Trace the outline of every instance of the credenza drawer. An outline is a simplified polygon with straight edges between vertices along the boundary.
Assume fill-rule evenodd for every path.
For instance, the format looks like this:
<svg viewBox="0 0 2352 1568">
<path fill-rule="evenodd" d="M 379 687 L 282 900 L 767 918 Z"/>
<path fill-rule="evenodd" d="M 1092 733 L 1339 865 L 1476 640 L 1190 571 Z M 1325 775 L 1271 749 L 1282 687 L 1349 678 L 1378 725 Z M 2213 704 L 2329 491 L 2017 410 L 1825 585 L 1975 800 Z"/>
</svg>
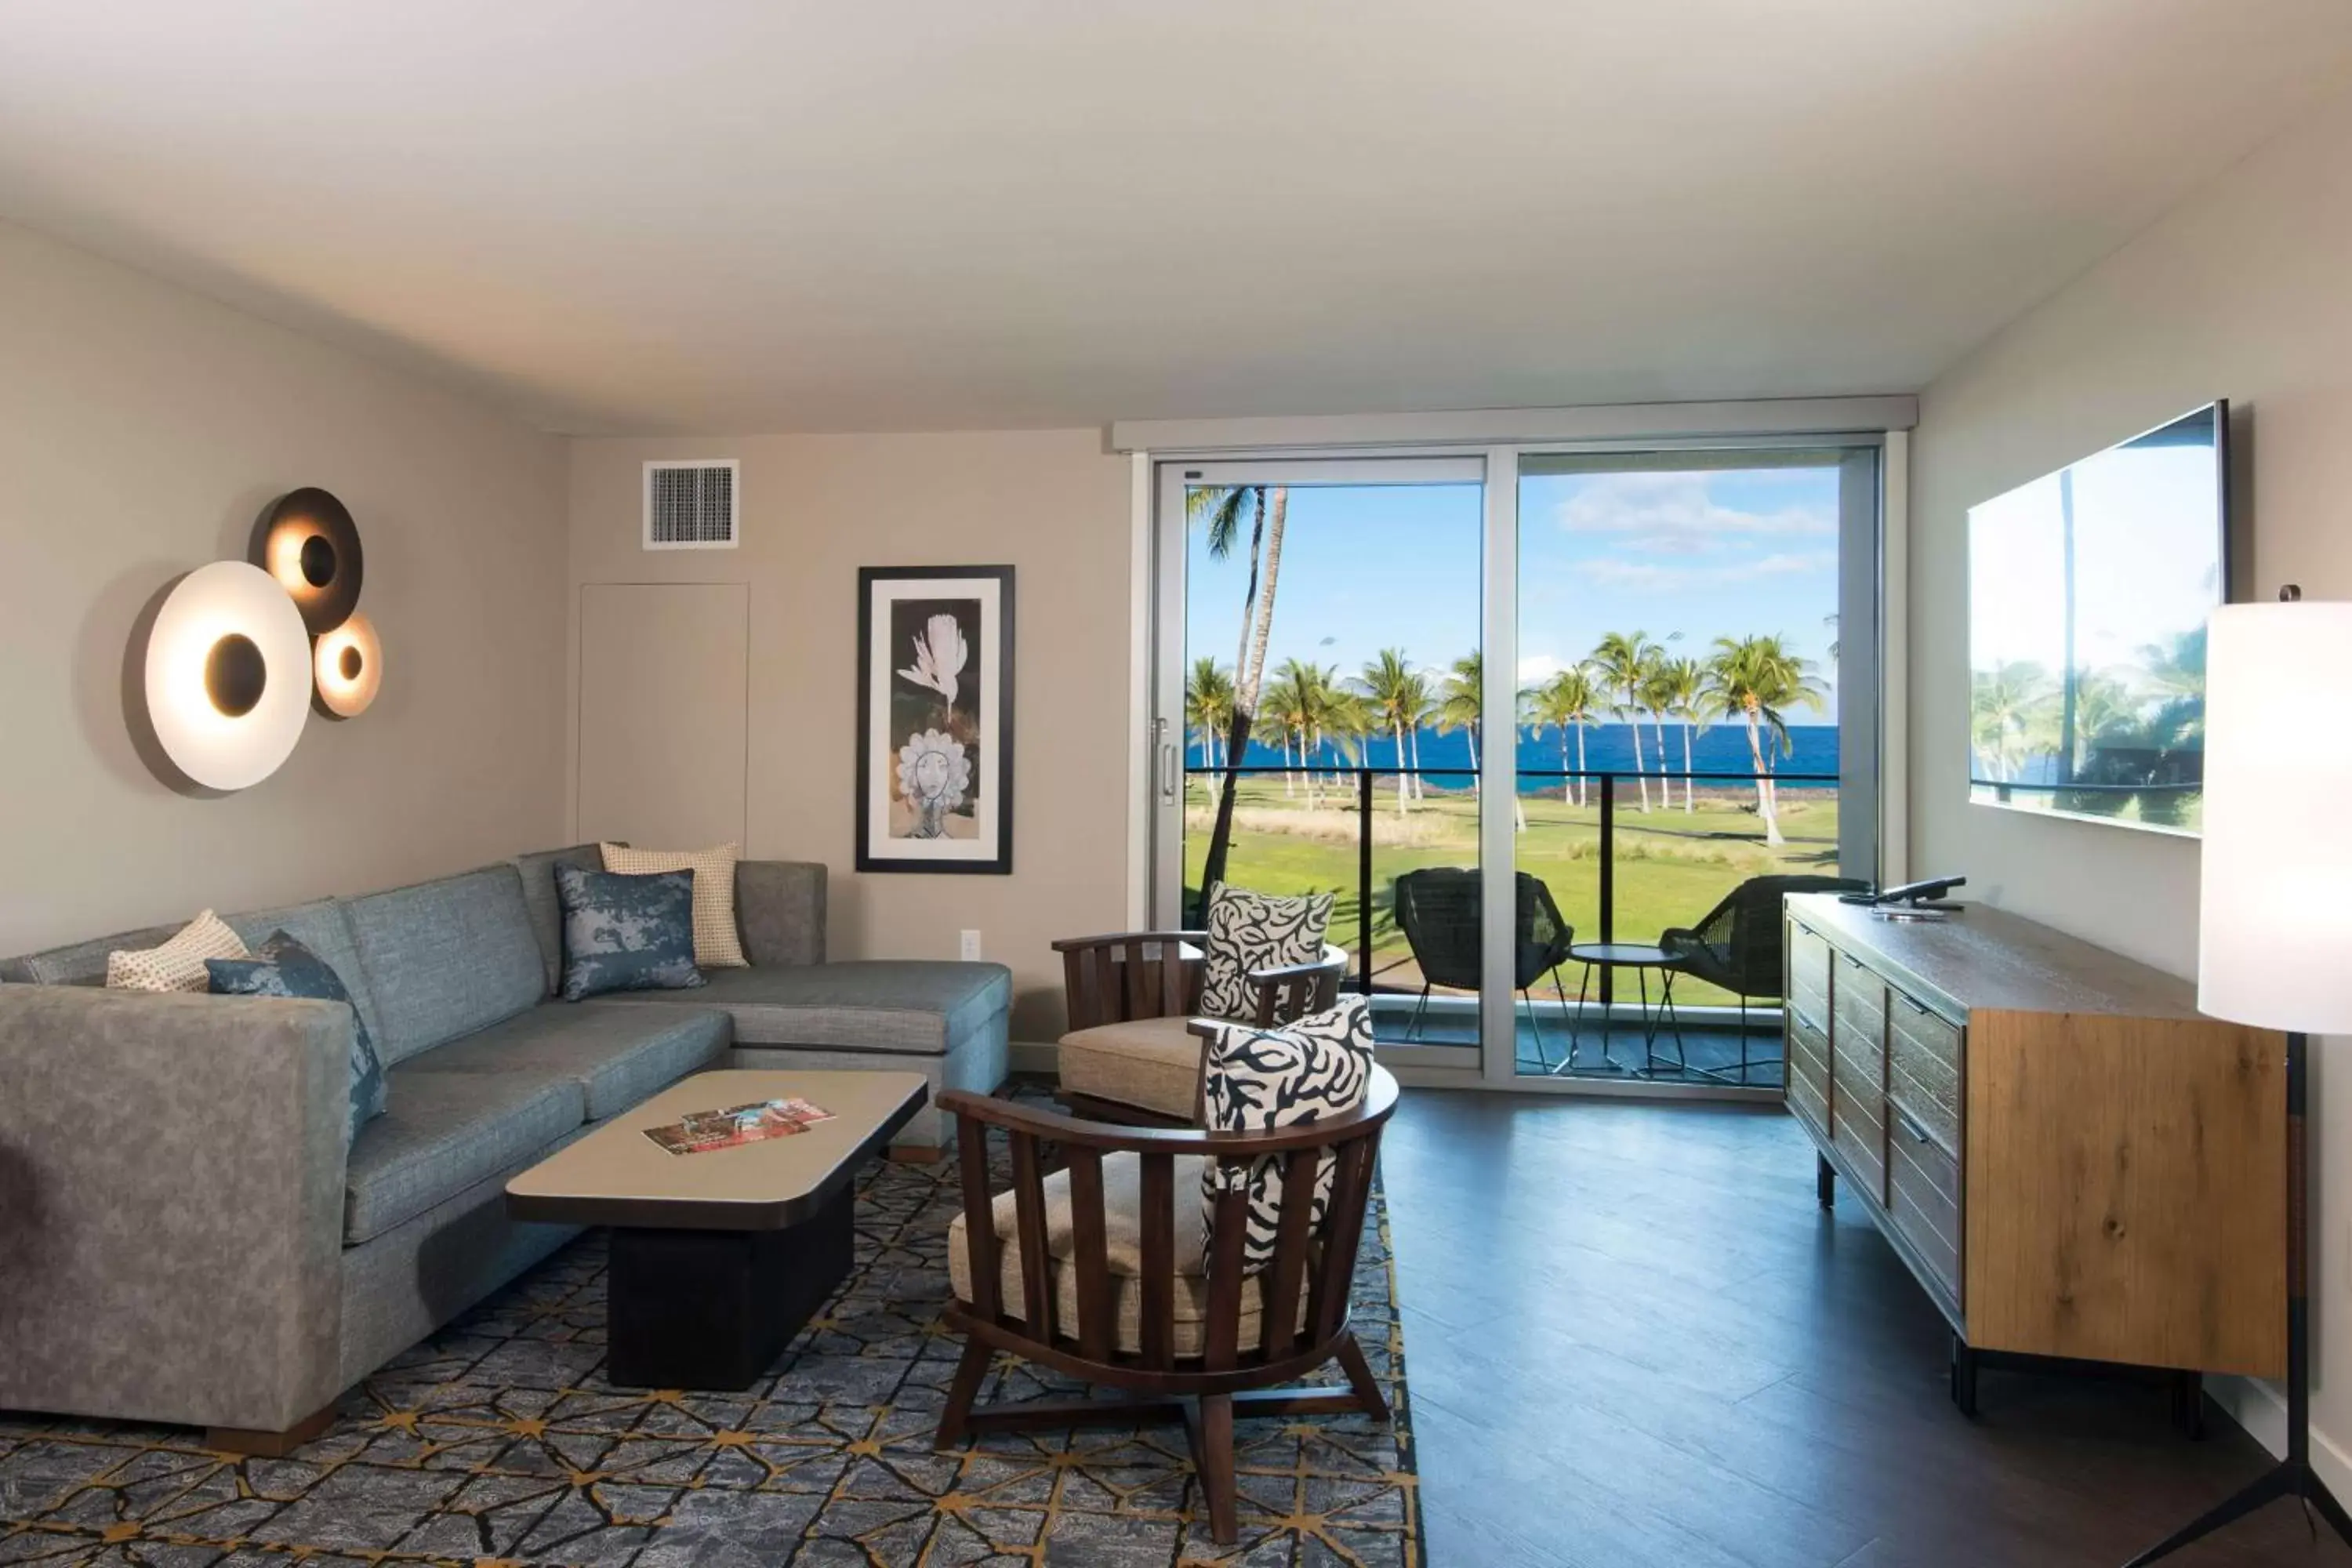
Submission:
<svg viewBox="0 0 2352 1568">
<path fill-rule="evenodd" d="M 1824 1142 L 1830 1138 L 1830 1072 L 1825 1058 L 1826 1037 L 1799 1030 L 1792 1023 L 1787 1034 L 1787 1101 L 1793 1113 Z"/>
<path fill-rule="evenodd" d="M 1948 1153 L 1957 1157 L 1961 1146 L 1962 1030 L 1898 990 L 1890 990 L 1887 1010 L 1887 1092 L 1921 1123 Z"/>
<path fill-rule="evenodd" d="M 1791 922 L 1786 929 L 1789 995 L 1784 999 L 1790 1010 L 1809 1019 L 1816 1028 L 1825 1030 L 1829 1022 L 1832 951 L 1825 940 L 1804 926 Z"/>
<path fill-rule="evenodd" d="M 1886 992 L 1881 978 L 1849 956 L 1837 953 L 1832 984 L 1832 1060 L 1842 1081 L 1851 1075 L 1855 1083 L 1883 1089 L 1885 1082 Z"/>
<path fill-rule="evenodd" d="M 1961 1300 L 1961 1178 L 1957 1160 L 1936 1143 L 1917 1119 L 1897 1106 L 1889 1109 L 1886 1207 L 1895 1227 L 1958 1305 Z"/>
</svg>

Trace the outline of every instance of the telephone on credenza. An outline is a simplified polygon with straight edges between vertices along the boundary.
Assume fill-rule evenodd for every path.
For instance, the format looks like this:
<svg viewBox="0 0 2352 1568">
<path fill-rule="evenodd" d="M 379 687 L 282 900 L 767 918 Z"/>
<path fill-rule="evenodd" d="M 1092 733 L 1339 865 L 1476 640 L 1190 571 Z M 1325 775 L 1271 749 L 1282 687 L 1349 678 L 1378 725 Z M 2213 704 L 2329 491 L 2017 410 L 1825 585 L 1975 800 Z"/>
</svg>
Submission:
<svg viewBox="0 0 2352 1568">
<path fill-rule="evenodd" d="M 1947 897 L 1954 889 L 1966 885 L 1966 876 L 1952 876 L 1920 880 L 1873 892 L 1852 892 L 1839 895 L 1841 902 L 1870 908 L 1882 918 L 1895 921 L 1940 920 L 1960 911 L 1963 906 Z"/>
</svg>

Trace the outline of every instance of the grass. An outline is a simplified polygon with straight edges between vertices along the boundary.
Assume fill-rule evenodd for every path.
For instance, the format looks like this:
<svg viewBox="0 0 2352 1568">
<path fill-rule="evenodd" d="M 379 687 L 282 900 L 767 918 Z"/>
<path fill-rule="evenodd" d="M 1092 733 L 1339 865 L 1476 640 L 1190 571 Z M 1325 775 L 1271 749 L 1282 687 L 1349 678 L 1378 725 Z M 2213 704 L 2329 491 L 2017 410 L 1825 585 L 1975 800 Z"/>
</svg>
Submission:
<svg viewBox="0 0 2352 1568">
<path fill-rule="evenodd" d="M 1678 786 L 1672 807 L 1642 812 L 1638 789 L 1628 780 L 1620 782 L 1616 812 L 1614 940 L 1652 942 L 1664 929 L 1695 924 L 1741 880 L 1770 872 L 1835 873 L 1839 811 L 1834 789 L 1781 789 L 1782 847 L 1768 847 L 1750 790 L 1700 788 L 1693 809 L 1685 813 Z M 1227 874 L 1233 884 L 1273 893 L 1336 892 L 1331 940 L 1354 951 L 1360 940 L 1358 817 L 1328 799 L 1311 812 L 1302 797 L 1286 800 L 1281 778 L 1260 776 L 1241 782 Z M 1422 981 L 1391 910 L 1396 877 L 1423 867 L 1478 865 L 1477 803 L 1465 793 L 1433 793 L 1400 817 L 1392 786 L 1376 792 L 1370 939 L 1377 983 L 1418 992 Z M 1516 837 L 1517 868 L 1545 881 L 1580 942 L 1601 941 L 1598 784 L 1592 805 L 1576 805 L 1552 794 L 1521 796 L 1527 827 Z M 1197 887 L 1215 811 L 1214 780 L 1195 779 L 1189 788 L 1185 852 L 1188 885 Z M 1677 1001 L 1730 1005 L 1736 998 L 1694 981 L 1677 981 Z M 1572 966 L 1562 971 L 1572 997 L 1578 976 Z"/>
</svg>

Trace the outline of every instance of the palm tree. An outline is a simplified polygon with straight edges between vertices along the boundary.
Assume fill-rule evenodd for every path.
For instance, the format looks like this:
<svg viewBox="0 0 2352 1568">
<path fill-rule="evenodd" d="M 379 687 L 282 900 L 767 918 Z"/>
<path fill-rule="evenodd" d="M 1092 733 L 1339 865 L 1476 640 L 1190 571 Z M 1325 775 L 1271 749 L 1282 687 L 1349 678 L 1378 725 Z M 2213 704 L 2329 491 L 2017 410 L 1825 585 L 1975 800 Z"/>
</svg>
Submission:
<svg viewBox="0 0 2352 1568">
<path fill-rule="evenodd" d="M 2050 706 L 2052 683 L 2045 668 L 2033 660 L 2011 660 L 1971 675 L 1970 739 L 1978 753 L 1984 758 L 1996 783 L 2015 779 L 2029 748 L 2029 734 Z"/>
<path fill-rule="evenodd" d="M 1707 684 L 1705 668 L 1696 660 L 1686 658 L 1667 662 L 1659 670 L 1655 689 L 1665 711 L 1676 719 L 1681 728 L 1684 766 L 1684 805 L 1686 816 L 1693 811 L 1692 749 L 1694 730 L 1704 730 L 1706 715 L 1703 708 Z"/>
<path fill-rule="evenodd" d="M 1200 736 L 1205 766 L 1218 767 L 1219 742 L 1231 722 L 1235 693 L 1230 672 L 1212 657 L 1203 656 L 1196 659 L 1187 676 L 1184 699 L 1186 725 Z"/>
<path fill-rule="evenodd" d="M 1410 667 L 1401 647 L 1383 648 L 1363 668 L 1356 686 L 1380 727 L 1390 732 L 1395 741 L 1398 769 L 1398 809 L 1401 816 L 1408 811 L 1411 794 L 1404 768 L 1409 765 L 1406 738 L 1408 726 L 1418 726 L 1427 704 L 1426 686 Z"/>
<path fill-rule="evenodd" d="M 1788 651 L 1776 636 L 1759 636 L 1738 639 L 1719 636 L 1706 668 L 1706 701 L 1711 709 L 1725 715 L 1738 714 L 1745 725 L 1756 776 L 1758 810 L 1765 824 L 1767 845 L 1778 847 L 1785 843 L 1777 817 L 1777 797 L 1770 777 L 1772 757 L 1792 750 L 1784 711 L 1797 704 L 1820 709 L 1824 692 L 1812 678 L 1811 662 Z M 1769 731 L 1774 743 L 1769 750 L 1765 737 Z"/>
<path fill-rule="evenodd" d="M 1589 796 L 1589 783 L 1582 778 L 1585 765 L 1584 731 L 1595 722 L 1601 698 L 1590 670 L 1580 666 L 1559 672 L 1544 684 L 1522 694 L 1527 703 L 1527 718 L 1538 739 L 1547 725 L 1559 728 L 1563 774 L 1562 801 L 1581 805 Z M 1573 731 L 1576 743 L 1574 770 L 1570 769 L 1569 758 L 1570 731 Z"/>
<path fill-rule="evenodd" d="M 1303 735 L 1306 697 L 1287 673 L 1277 671 L 1274 679 L 1266 682 L 1260 695 L 1259 722 L 1276 732 L 1282 753 L 1286 799 L 1296 795 L 1298 782 L 1293 761 L 1304 764 Z M 1294 741 L 1299 742 L 1296 755 L 1293 749 Z"/>
<path fill-rule="evenodd" d="M 1467 737 L 1474 798 L 1478 798 L 1479 738 L 1482 706 L 1483 655 L 1476 650 L 1456 658 L 1439 686 L 1436 703 L 1431 716 L 1440 733 L 1465 732 Z"/>
<path fill-rule="evenodd" d="M 1258 703 L 1278 579 L 1287 499 L 1286 488 L 1258 486 L 1204 486 L 1186 489 L 1186 521 L 1206 521 L 1208 547 L 1213 559 L 1224 560 L 1239 539 L 1241 516 L 1246 510 L 1251 516 L 1250 569 L 1245 590 L 1240 647 L 1236 662 L 1236 689 L 1225 748 L 1225 771 L 1217 814 L 1202 869 L 1202 894 L 1223 880 L 1237 794 L 1238 760 L 1244 757 Z"/>
<path fill-rule="evenodd" d="M 1641 695 L 1654 657 L 1654 647 L 1642 631 L 1626 634 L 1612 632 L 1603 637 L 1589 660 L 1602 692 L 1609 698 L 1613 710 L 1632 717 L 1634 763 L 1641 792 L 1641 810 L 1651 810 L 1647 774 L 1643 772 L 1640 727 Z"/>
<path fill-rule="evenodd" d="M 1651 717 L 1654 733 L 1661 807 L 1671 810 L 1673 803 L 1673 788 L 1668 774 L 1664 726 L 1670 698 L 1666 679 L 1671 663 L 1663 646 L 1653 645 L 1648 650 L 1639 696 L 1641 706 Z M 1639 717 L 1637 713 L 1634 726 L 1637 752 L 1639 745 Z M 1686 804 L 1690 786 L 1685 778 L 1685 790 Z"/>
</svg>

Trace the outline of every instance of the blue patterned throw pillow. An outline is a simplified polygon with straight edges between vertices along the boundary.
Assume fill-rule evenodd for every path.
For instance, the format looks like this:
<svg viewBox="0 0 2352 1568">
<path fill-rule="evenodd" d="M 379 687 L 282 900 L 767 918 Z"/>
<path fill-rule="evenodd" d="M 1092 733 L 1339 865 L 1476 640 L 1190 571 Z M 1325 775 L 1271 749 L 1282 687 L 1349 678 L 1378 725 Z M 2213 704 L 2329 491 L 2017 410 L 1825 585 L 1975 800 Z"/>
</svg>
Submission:
<svg viewBox="0 0 2352 1568">
<path fill-rule="evenodd" d="M 562 921 L 564 960 L 562 994 L 569 1002 L 612 991 L 697 987 L 706 983 L 696 963 L 693 916 L 694 872 L 685 870 L 655 874 L 610 873 L 560 863 L 554 868 Z"/>
<path fill-rule="evenodd" d="M 1204 1063 L 1204 1125 L 1212 1131 L 1252 1131 L 1328 1120 L 1360 1109 L 1368 1091 L 1375 1055 L 1367 998 L 1351 994 L 1334 1007 L 1272 1031 L 1229 1024 L 1219 1030 Z M 1270 1153 L 1249 1162 L 1210 1160 L 1202 1169 L 1204 1222 L 1213 1236 L 1218 1197 L 1226 1191 L 1243 1187 L 1248 1194 L 1244 1266 L 1251 1272 L 1264 1268 L 1274 1258 L 1280 1215 L 1281 1162 Z M 1330 1202 L 1335 1167 L 1327 1157 L 1319 1165 L 1311 1219 L 1319 1224 Z"/>
<path fill-rule="evenodd" d="M 386 1088 L 383 1068 L 365 1024 L 336 970 L 284 931 L 278 930 L 248 959 L 205 959 L 209 992 L 217 994 L 257 995 L 343 1002 L 352 1011 L 353 1027 L 349 1060 L 350 1132 L 354 1138 L 364 1122 L 385 1110 Z"/>
</svg>

